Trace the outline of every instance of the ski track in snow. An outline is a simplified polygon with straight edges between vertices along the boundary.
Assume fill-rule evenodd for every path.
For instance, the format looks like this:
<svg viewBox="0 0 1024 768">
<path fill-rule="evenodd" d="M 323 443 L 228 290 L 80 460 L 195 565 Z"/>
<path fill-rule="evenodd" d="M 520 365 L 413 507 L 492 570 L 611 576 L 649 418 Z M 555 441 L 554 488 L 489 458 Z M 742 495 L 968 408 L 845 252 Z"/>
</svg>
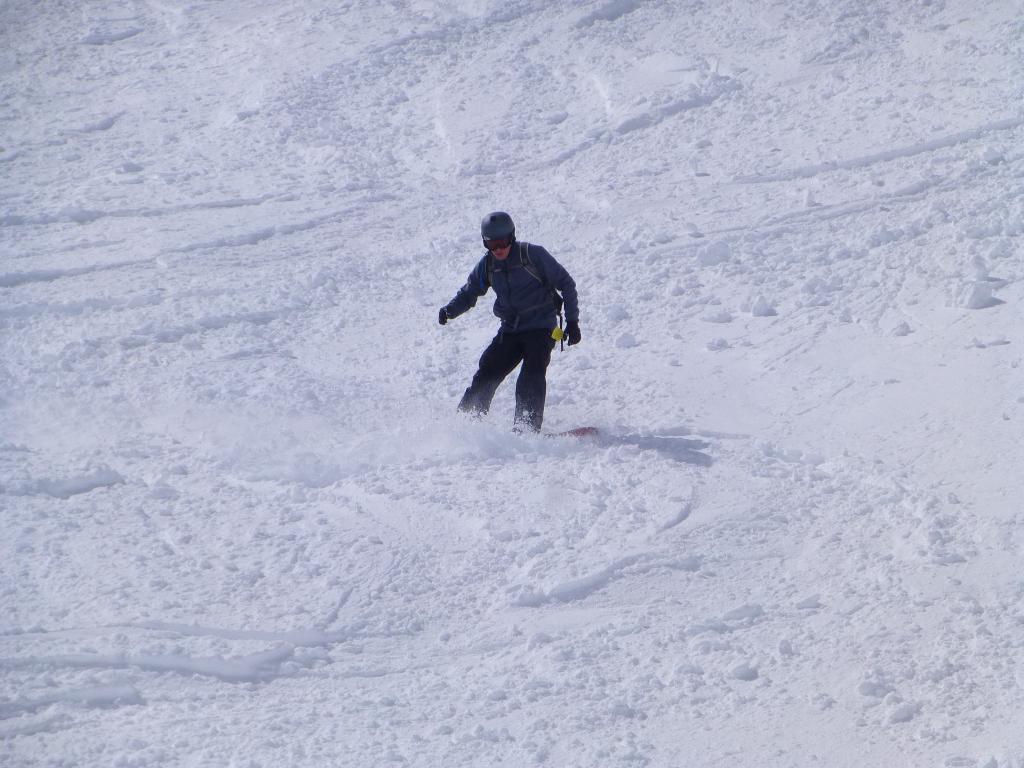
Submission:
<svg viewBox="0 0 1024 768">
<path fill-rule="evenodd" d="M 11 48 L 0 53 L 0 354 L 0 502 L 7 532 L 0 555 L 0 764 L 20 767 L 59 764 L 443 765 L 962 766 L 1009 768 L 1024 763 L 1018 649 L 1024 645 L 1019 496 L 1021 237 L 1024 233 L 1024 120 L 1014 113 L 1024 76 L 1024 38 L 1012 7 L 951 1 L 882 9 L 834 0 L 806 9 L 770 2 L 753 18 L 737 4 L 595 2 L 569 8 L 530 1 L 499 9 L 468 1 L 390 8 L 371 3 L 130 4 L 72 14 L 19 0 L 5 10 Z M 489 298 L 441 330 L 434 319 L 478 258 L 477 219 L 494 207 L 512 210 L 524 238 L 547 245 L 579 282 L 585 343 L 552 357 L 546 425 L 600 427 L 595 440 L 510 435 L 511 381 L 481 424 L 451 414 L 493 329 Z"/>
<path fill-rule="evenodd" d="M 793 169 L 779 174 L 740 176 L 735 181 L 747 183 L 761 183 L 777 181 L 791 181 L 815 176 L 827 171 L 857 169 L 910 157 L 923 153 L 931 152 L 978 140 L 984 135 L 991 132 L 1017 129 L 1024 125 L 1024 119 L 1016 117 L 999 121 L 976 128 L 904 147 L 887 150 L 867 156 L 830 162 Z M 917 191 L 923 188 L 919 185 L 910 189 Z"/>
</svg>

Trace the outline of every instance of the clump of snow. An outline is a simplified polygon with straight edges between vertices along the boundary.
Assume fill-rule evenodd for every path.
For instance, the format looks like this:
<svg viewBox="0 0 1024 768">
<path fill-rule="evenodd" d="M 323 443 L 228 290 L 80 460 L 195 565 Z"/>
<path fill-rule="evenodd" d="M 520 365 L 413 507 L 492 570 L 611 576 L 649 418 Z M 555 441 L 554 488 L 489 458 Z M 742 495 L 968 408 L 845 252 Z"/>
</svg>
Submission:
<svg viewBox="0 0 1024 768">
<path fill-rule="evenodd" d="M 735 319 L 733 314 L 729 311 L 725 309 L 720 309 L 711 313 L 704 317 L 705 321 L 710 323 L 723 324 L 731 323 Z"/>
<path fill-rule="evenodd" d="M 698 258 L 701 265 L 707 267 L 719 265 L 730 260 L 732 254 L 732 250 L 729 244 L 724 241 L 717 241 L 701 249 Z"/>
<path fill-rule="evenodd" d="M 768 301 L 763 295 L 759 295 L 753 303 L 750 309 L 751 314 L 756 317 L 770 317 L 778 314 L 776 309 Z"/>
<path fill-rule="evenodd" d="M 707 342 L 706 346 L 709 351 L 722 351 L 730 348 L 731 346 L 727 339 L 720 337 L 716 337 Z"/>
<path fill-rule="evenodd" d="M 1004 303 L 993 295 L 993 283 L 986 280 L 975 280 L 962 284 L 957 291 L 954 301 L 955 305 L 961 307 L 969 309 L 986 309 Z"/>
<path fill-rule="evenodd" d="M 731 676 L 738 680 L 747 682 L 756 681 L 759 677 L 759 673 L 757 667 L 747 663 L 743 663 L 738 665 L 731 670 Z"/>
</svg>

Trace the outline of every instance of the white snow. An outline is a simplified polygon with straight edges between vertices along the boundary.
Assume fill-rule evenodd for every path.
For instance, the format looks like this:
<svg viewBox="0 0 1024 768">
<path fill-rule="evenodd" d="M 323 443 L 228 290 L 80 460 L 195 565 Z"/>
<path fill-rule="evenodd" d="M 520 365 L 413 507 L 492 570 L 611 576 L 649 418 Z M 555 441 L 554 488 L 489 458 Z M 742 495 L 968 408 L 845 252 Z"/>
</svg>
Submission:
<svg viewBox="0 0 1024 768">
<path fill-rule="evenodd" d="M 0 6 L 0 723 L 0 765 L 490 766 L 494 765 L 1018 768 L 1024 764 L 1024 475 L 1021 471 L 1024 185 L 1024 12 L 1006 0 L 690 2 L 492 0 L 133 2 L 66 4 L 10 0 Z M 552 357 L 546 426 L 553 431 L 594 424 L 600 436 L 584 440 L 512 434 L 513 383 L 506 383 L 484 422 L 467 422 L 453 411 L 495 326 L 489 299 L 442 329 L 435 319 L 479 257 L 478 219 L 495 208 L 512 212 L 522 238 L 545 245 L 577 278 L 584 342 Z"/>
</svg>

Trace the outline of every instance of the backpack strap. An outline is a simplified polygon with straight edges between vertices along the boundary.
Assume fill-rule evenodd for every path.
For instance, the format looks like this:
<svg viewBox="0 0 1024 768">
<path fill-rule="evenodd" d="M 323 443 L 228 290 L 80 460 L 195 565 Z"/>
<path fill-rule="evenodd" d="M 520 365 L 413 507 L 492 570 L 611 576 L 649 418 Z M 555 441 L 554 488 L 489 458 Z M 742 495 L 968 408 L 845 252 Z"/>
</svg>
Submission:
<svg viewBox="0 0 1024 768">
<path fill-rule="evenodd" d="M 553 291 L 552 287 L 544 275 L 539 272 L 532 262 L 529 256 L 529 243 L 523 242 L 518 242 L 521 265 L 529 274 L 540 282 L 549 291 Z"/>
</svg>

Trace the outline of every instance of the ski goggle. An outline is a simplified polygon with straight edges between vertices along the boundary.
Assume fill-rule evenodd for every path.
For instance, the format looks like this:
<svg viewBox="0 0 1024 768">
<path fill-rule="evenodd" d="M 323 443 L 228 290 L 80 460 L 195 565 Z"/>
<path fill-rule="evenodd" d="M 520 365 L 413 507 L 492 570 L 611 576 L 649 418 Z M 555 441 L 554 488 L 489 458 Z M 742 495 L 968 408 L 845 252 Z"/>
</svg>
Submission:
<svg viewBox="0 0 1024 768">
<path fill-rule="evenodd" d="M 492 251 L 509 247 L 512 243 L 512 237 L 503 237 L 505 238 L 485 239 L 484 238 L 483 243 L 487 249 Z"/>
</svg>

